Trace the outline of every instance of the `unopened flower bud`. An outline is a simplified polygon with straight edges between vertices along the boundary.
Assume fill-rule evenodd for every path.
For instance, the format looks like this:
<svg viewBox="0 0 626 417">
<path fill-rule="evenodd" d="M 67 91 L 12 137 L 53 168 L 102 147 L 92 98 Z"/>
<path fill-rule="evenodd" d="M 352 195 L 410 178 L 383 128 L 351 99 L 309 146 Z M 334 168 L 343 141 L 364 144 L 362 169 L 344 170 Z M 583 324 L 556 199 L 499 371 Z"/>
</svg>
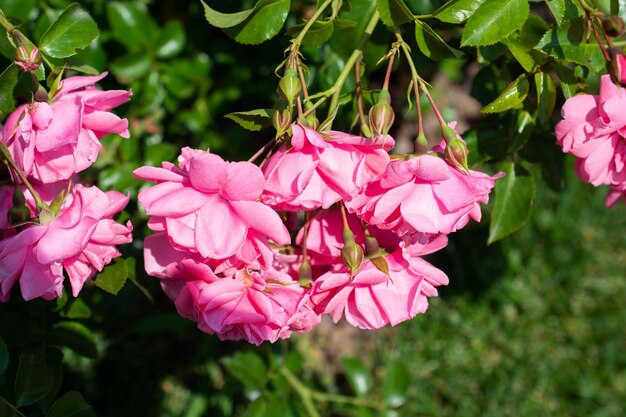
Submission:
<svg viewBox="0 0 626 417">
<path fill-rule="evenodd" d="M 310 288 L 312 279 L 312 269 L 310 264 L 307 260 L 303 260 L 299 268 L 298 275 L 299 283 L 302 287 L 306 288 Z"/>
<path fill-rule="evenodd" d="M 300 94 L 301 88 L 300 81 L 296 74 L 295 70 L 292 68 L 290 68 L 285 71 L 285 75 L 280 79 L 278 89 L 279 93 L 281 96 L 289 106 L 292 106 L 296 97 Z"/>
<path fill-rule="evenodd" d="M 429 144 L 428 140 L 424 133 L 420 133 L 415 140 L 415 153 L 418 154 L 423 154 L 429 151 L 431 148 Z"/>
<path fill-rule="evenodd" d="M 291 125 L 291 112 L 285 109 L 281 111 L 277 110 L 273 113 L 272 117 L 272 121 L 273 125 L 276 130 L 276 136 L 279 137 L 287 131 Z"/>
<path fill-rule="evenodd" d="M 611 37 L 619 37 L 624 33 L 625 29 L 625 24 L 623 20 L 618 16 L 609 16 L 604 19 L 602 23 L 603 28 L 607 35 Z"/>
<path fill-rule="evenodd" d="M 15 58 L 15 65 L 23 71 L 26 72 L 33 72 L 37 70 L 40 66 L 42 61 L 42 57 L 37 47 L 28 48 L 27 46 L 21 45 L 16 49 Z"/>
<path fill-rule="evenodd" d="M 390 96 L 388 90 L 382 90 L 379 96 L 378 102 L 369 110 L 369 120 L 371 129 L 374 135 L 378 136 L 382 135 L 386 135 L 393 124 L 395 117 L 394 112 L 390 104 Z"/>
<path fill-rule="evenodd" d="M 343 236 L 344 245 L 341 250 L 341 256 L 344 263 L 349 269 L 352 274 L 357 271 L 360 267 L 364 259 L 364 254 L 363 250 L 360 245 L 356 244 L 352 231 L 348 228 L 344 228 L 342 236 Z"/>
<path fill-rule="evenodd" d="M 446 144 L 445 152 L 445 156 L 447 161 L 458 169 L 464 172 L 468 172 L 469 170 L 467 161 L 468 155 L 468 149 L 466 145 L 463 141 L 457 139 Z"/>
<path fill-rule="evenodd" d="M 607 65 L 607 69 L 613 81 L 617 84 L 626 85 L 626 57 L 622 53 L 622 49 L 615 47 L 610 49 L 611 59 Z"/>
<path fill-rule="evenodd" d="M 377 239 L 372 236 L 366 235 L 365 240 L 365 253 L 367 257 L 372 257 L 376 255 L 380 252 L 380 248 Z"/>
</svg>

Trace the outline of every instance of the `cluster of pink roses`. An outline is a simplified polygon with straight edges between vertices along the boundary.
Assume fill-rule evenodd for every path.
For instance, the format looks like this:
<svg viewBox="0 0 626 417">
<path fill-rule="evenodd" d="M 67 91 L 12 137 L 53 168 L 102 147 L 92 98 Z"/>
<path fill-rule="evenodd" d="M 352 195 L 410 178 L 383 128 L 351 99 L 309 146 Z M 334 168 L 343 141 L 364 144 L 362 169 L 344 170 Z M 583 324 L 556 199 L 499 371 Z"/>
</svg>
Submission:
<svg viewBox="0 0 626 417">
<path fill-rule="evenodd" d="M 75 76 L 62 80 L 57 91 L 45 102 L 33 102 L 19 106 L 9 117 L 2 131 L 1 141 L 11 157 L 13 166 L 10 172 L 14 183 L 0 186 L 0 301 L 5 302 L 9 299 L 13 285 L 18 281 L 24 300 L 30 300 L 39 297 L 50 299 L 61 296 L 65 273 L 69 279 L 74 297 L 80 292 L 84 283 L 120 254 L 115 245 L 131 242 L 132 227 L 129 221 L 126 225 L 115 222 L 112 218 L 126 206 L 129 197 L 114 191 L 104 192 L 94 186 L 88 187 L 75 182 L 75 175 L 95 163 L 100 147 L 100 139 L 111 132 L 129 138 L 128 121 L 113 114 L 109 110 L 129 100 L 131 93 L 123 90 L 103 91 L 93 86 L 107 74 L 96 76 Z M 11 213 L 21 213 L 20 218 Z"/>
<path fill-rule="evenodd" d="M 145 266 L 148 273 L 161 279 L 161 284 L 181 315 L 197 322 L 199 328 L 224 340 L 244 339 L 255 344 L 286 338 L 293 332 L 306 332 L 319 323 L 321 314 L 330 314 L 336 323 L 343 315 L 351 325 L 366 329 L 379 328 L 388 324 L 395 325 L 425 311 L 428 305 L 427 298 L 438 294 L 436 288 L 449 282 L 445 274 L 420 257 L 446 247 L 448 234 L 465 226 L 471 218 L 481 220 L 480 203 L 486 203 L 495 178 L 476 171 L 462 172 L 434 151 L 393 160 L 388 153 L 395 141 L 387 135 L 366 138 L 334 131 L 319 132 L 298 123 L 291 126 L 291 137 L 258 167 L 250 162 L 227 162 L 218 156 L 205 151 L 183 148 L 176 165 L 164 161 L 161 168 L 145 166 L 135 170 L 135 177 L 157 184 L 142 191 L 138 198 L 150 217 L 148 226 L 155 232 L 145 240 Z"/>
<path fill-rule="evenodd" d="M 561 111 L 563 119 L 556 126 L 555 131 L 558 143 L 566 153 L 570 153 L 576 157 L 575 169 L 580 178 L 596 186 L 604 184 L 611 186 L 606 202 L 607 208 L 626 198 L 626 89 L 615 84 L 611 79 L 610 75 L 602 75 L 600 81 L 600 91 L 599 95 L 582 94 L 569 98 L 565 103 Z"/>
</svg>

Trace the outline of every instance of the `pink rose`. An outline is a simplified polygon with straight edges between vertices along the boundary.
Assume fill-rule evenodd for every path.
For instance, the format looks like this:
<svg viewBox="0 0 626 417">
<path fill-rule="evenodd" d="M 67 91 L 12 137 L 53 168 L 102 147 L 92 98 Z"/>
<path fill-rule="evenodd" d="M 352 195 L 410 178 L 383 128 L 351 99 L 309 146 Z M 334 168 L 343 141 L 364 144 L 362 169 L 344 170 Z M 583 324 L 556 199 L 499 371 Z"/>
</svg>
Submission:
<svg viewBox="0 0 626 417">
<path fill-rule="evenodd" d="M 96 160 L 100 147 L 100 140 L 105 134 L 115 133 L 129 138 L 128 121 L 113 114 L 110 110 L 129 100 L 131 93 L 123 90 L 102 91 L 95 88 L 93 84 L 105 77 L 106 73 L 96 76 L 75 76 L 63 80 L 57 93 L 52 99 L 51 104 L 43 102 L 36 102 L 19 106 L 9 117 L 4 127 L 2 140 L 7 144 L 12 156 L 25 175 L 44 183 L 49 183 L 69 179 L 75 174 L 87 168 Z"/>
<path fill-rule="evenodd" d="M 135 177 L 158 183 L 139 194 L 139 200 L 151 218 L 149 225 L 153 230 L 165 232 L 171 243 L 176 249 L 198 254 L 206 259 L 223 260 L 234 258 L 233 267 L 237 262 L 252 263 L 261 257 L 263 265 L 271 265 L 272 253 L 268 243 L 268 237 L 278 244 L 287 244 L 291 241 L 288 231 L 275 211 L 257 200 L 262 193 L 265 181 L 259 168 L 248 162 L 228 163 L 218 156 L 207 152 L 184 148 L 179 159 L 180 168 L 176 168 L 173 164 L 164 162 L 163 168 L 141 167 L 134 171 Z"/>
<path fill-rule="evenodd" d="M 394 160 L 389 164 L 385 173 L 379 180 L 371 184 L 363 193 L 346 203 L 347 207 L 366 222 L 386 230 L 392 230 L 400 235 L 417 232 L 431 234 L 448 234 L 465 226 L 471 218 L 479 222 L 481 218 L 480 203 L 486 204 L 490 193 L 494 186 L 494 181 L 499 175 L 493 176 L 470 170 L 468 174 L 464 174 L 438 157 L 430 154 L 425 154 L 406 160 Z"/>
<path fill-rule="evenodd" d="M 390 324 L 394 326 L 419 314 L 425 312 L 428 306 L 427 298 L 438 294 L 435 287 L 448 284 L 448 280 L 445 274 L 419 257 L 412 257 L 409 262 L 402 256 L 402 251 L 399 249 L 389 255 L 384 256 L 389 268 L 389 276 L 382 272 L 368 260 L 363 263 L 359 271 L 352 277 L 346 267 L 341 267 L 323 275 L 314 282 L 311 297 L 316 312 L 331 314 L 334 322 L 338 322 L 343 314 L 350 325 L 364 329 L 375 329 Z"/>
<path fill-rule="evenodd" d="M 613 185 L 609 191 L 607 195 L 605 203 L 607 208 L 611 208 L 620 201 L 626 202 L 626 182 L 618 185 Z"/>
<path fill-rule="evenodd" d="M 263 195 L 263 201 L 277 209 L 290 211 L 315 209 L 320 207 L 327 208 L 341 199 L 347 200 L 364 189 L 372 181 L 382 175 L 390 159 L 386 151 L 393 147 L 395 141 L 389 136 L 381 136 L 374 139 L 370 139 L 335 131 L 319 132 L 295 123 L 292 127 L 293 134 L 290 146 L 284 144 L 268 161 L 263 170 L 267 181 Z"/>
<path fill-rule="evenodd" d="M 564 152 L 570 153 L 577 157 L 576 164 L 576 170 L 581 179 L 594 185 L 607 184 L 618 185 L 626 180 L 626 171 L 625 167 L 626 155 L 626 114 L 623 109 L 626 108 L 626 89 L 616 86 L 612 81 L 609 75 L 602 75 L 600 86 L 600 94 L 596 96 L 585 94 L 572 97 L 566 101 L 561 111 L 564 120 L 560 121 L 555 128 L 556 137 Z"/>
<path fill-rule="evenodd" d="M 64 269 L 68 272 L 74 296 L 79 293 L 85 281 L 93 276 L 120 253 L 114 248 L 116 244 L 130 242 L 130 224 L 113 226 L 111 217 L 123 208 L 129 199 L 115 192 L 104 193 L 95 187 L 85 187 L 75 184 L 70 195 L 54 217 L 47 223 L 28 226 L 14 236 L 0 242 L 0 301 L 8 301 L 13 283 L 19 280 L 22 296 L 26 301 L 39 297 L 50 300 L 61 295 Z"/>
</svg>

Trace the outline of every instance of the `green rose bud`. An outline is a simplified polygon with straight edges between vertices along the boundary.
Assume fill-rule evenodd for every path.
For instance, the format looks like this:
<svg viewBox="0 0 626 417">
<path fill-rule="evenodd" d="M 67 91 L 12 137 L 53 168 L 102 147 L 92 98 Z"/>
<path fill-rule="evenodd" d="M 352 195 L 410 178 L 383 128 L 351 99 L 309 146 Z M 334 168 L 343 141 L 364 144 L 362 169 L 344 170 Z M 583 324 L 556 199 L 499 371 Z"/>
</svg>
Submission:
<svg viewBox="0 0 626 417">
<path fill-rule="evenodd" d="M 300 94 L 301 88 L 300 81 L 296 74 L 295 69 L 290 68 L 285 71 L 285 75 L 280 79 L 278 89 L 279 93 L 281 96 L 289 106 L 293 106 L 294 101 L 296 97 Z"/>
<path fill-rule="evenodd" d="M 351 274 L 354 274 L 360 267 L 364 259 L 364 253 L 362 248 L 355 242 L 354 235 L 349 228 L 345 228 L 342 234 L 344 245 L 341 251 L 341 256 L 344 263 L 350 270 Z"/>
<path fill-rule="evenodd" d="M 382 90 L 380 93 L 377 104 L 372 107 L 369 112 L 369 120 L 371 129 L 374 135 L 378 136 L 387 134 L 387 133 L 393 124 L 395 117 L 394 111 L 390 104 L 391 100 L 388 90 Z"/>
</svg>

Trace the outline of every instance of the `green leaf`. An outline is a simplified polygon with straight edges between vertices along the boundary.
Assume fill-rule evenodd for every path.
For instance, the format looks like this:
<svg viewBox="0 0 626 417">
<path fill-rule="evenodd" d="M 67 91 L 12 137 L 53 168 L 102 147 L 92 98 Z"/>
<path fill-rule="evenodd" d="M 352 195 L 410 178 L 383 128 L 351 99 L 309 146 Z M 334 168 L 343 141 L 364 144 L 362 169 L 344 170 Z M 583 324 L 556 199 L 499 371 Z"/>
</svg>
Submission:
<svg viewBox="0 0 626 417">
<path fill-rule="evenodd" d="M 91 317 L 92 312 L 89 306 L 80 298 L 76 298 L 70 305 L 67 311 L 61 313 L 61 316 L 70 319 L 83 319 Z"/>
<path fill-rule="evenodd" d="M 493 211 L 491 217 L 488 245 L 520 229 L 528 219 L 532 210 L 533 203 L 535 195 L 535 182 L 532 176 L 524 172 L 516 172 L 516 168 L 513 162 L 506 162 L 499 167 L 506 176 L 496 181 L 495 192 L 495 202 Z"/>
<path fill-rule="evenodd" d="M 316 21 L 308 30 L 301 44 L 305 46 L 315 47 L 320 46 L 328 41 L 332 37 L 334 30 L 334 21 Z M 298 35 L 306 23 L 291 26 L 287 31 L 287 35 L 294 37 Z"/>
<path fill-rule="evenodd" d="M 164 59 L 170 58 L 176 55 L 182 51 L 185 45 L 186 39 L 185 32 L 182 23 L 177 20 L 172 20 L 164 27 L 155 45 L 156 55 L 158 57 Z"/>
<path fill-rule="evenodd" d="M 243 112 L 234 112 L 223 116 L 234 121 L 245 129 L 252 131 L 259 131 L 272 126 L 272 116 L 275 110 L 271 109 L 257 109 Z"/>
<path fill-rule="evenodd" d="M 142 52 L 125 55 L 117 59 L 110 64 L 111 71 L 119 81 L 125 84 L 128 84 L 137 79 L 145 77 L 150 72 L 151 68 L 152 62 L 149 56 Z"/>
<path fill-rule="evenodd" d="M 506 87 L 495 100 L 485 106 L 481 111 L 483 113 L 498 113 L 512 108 L 522 103 L 526 97 L 529 91 L 529 83 L 525 75 L 523 74 Z"/>
<path fill-rule="evenodd" d="M 62 321 L 52 326 L 50 337 L 50 342 L 55 345 L 68 347 L 80 355 L 90 358 L 96 358 L 98 355 L 98 350 L 95 341 L 95 337 L 87 327 L 80 323 L 73 321 Z"/>
<path fill-rule="evenodd" d="M 5 113 L 9 113 L 14 110 L 13 92 L 15 87 L 17 84 L 19 76 L 19 70 L 12 62 L 0 75 L 0 112 Z"/>
<path fill-rule="evenodd" d="M 470 45 L 477 46 L 493 44 L 505 38 L 516 30 L 522 27 L 529 14 L 529 5 L 527 0 L 485 0 L 468 21 L 463 32 L 461 46 Z"/>
<path fill-rule="evenodd" d="M 450 0 L 439 9 L 433 13 L 434 17 L 444 22 L 458 24 L 463 22 L 471 17 L 484 1 L 485 0 Z"/>
<path fill-rule="evenodd" d="M 524 147 L 534 130 L 535 126 L 535 119 L 528 111 L 520 111 L 517 116 L 517 118 L 512 125 L 512 132 L 509 136 L 513 138 L 508 148 L 507 153 L 511 154 L 519 150 Z"/>
<path fill-rule="evenodd" d="M 534 77 L 536 88 L 538 102 L 537 107 L 538 117 L 541 124 L 545 124 L 550 118 L 554 110 L 556 101 L 556 86 L 550 74 L 543 72 L 537 72 Z"/>
<path fill-rule="evenodd" d="M 567 64 L 568 63 L 557 63 L 555 66 L 556 74 L 559 80 L 560 85 L 564 96 L 567 99 L 575 95 L 579 91 L 584 89 L 584 85 L 579 82 L 579 81 Z"/>
<path fill-rule="evenodd" d="M 29 405 L 44 397 L 51 388 L 54 382 L 53 370 L 48 366 L 42 358 L 29 353 L 24 353 L 20 355 L 15 384 L 15 390 L 16 406 L 22 406 Z"/>
<path fill-rule="evenodd" d="M 377 6 L 381 19 L 385 25 L 392 27 L 395 26 L 399 26 L 410 21 L 414 20 L 414 15 L 403 0 L 376 0 Z"/>
<path fill-rule="evenodd" d="M 28 22 L 30 13 L 38 6 L 36 0 L 4 0 L 0 2 L 0 7 L 6 16 L 12 19 L 15 19 L 22 22 Z"/>
<path fill-rule="evenodd" d="M 343 358 L 342 361 L 347 379 L 352 389 L 357 396 L 362 397 L 366 395 L 372 388 L 372 377 L 366 368 L 363 362 L 358 358 Z"/>
<path fill-rule="evenodd" d="M 581 18 L 568 21 L 564 21 L 560 27 L 549 30 L 537 44 L 536 49 L 544 52 L 553 57 L 563 59 L 587 66 L 591 70 L 598 73 L 604 71 L 605 62 L 601 51 L 598 45 L 594 42 L 587 43 L 584 39 L 584 22 Z"/>
<path fill-rule="evenodd" d="M 69 391 L 55 401 L 46 414 L 46 417 L 95 417 L 96 415 L 92 407 L 86 403 L 81 394 L 75 391 Z"/>
<path fill-rule="evenodd" d="M 241 382 L 246 387 L 254 389 L 262 389 L 265 385 L 267 381 L 267 368 L 262 358 L 257 354 L 253 352 L 242 352 L 240 351 L 231 356 L 226 357 L 221 360 L 221 362 L 229 373 Z"/>
<path fill-rule="evenodd" d="M 513 56 L 518 62 L 526 72 L 531 72 L 538 66 L 534 58 L 528 52 L 526 48 L 522 46 L 519 42 L 512 40 L 506 40 L 505 43 L 509 50 Z"/>
<path fill-rule="evenodd" d="M 39 42 L 39 49 L 46 54 L 55 58 L 64 58 L 72 56 L 76 54 L 78 49 L 83 49 L 90 45 L 98 35 L 99 32 L 96 23 L 88 13 L 75 2 L 65 9 L 46 31 Z"/>
<path fill-rule="evenodd" d="M 96 286 L 113 295 L 117 295 L 126 283 L 129 275 L 126 263 L 123 259 L 117 258 L 104 268 L 102 272 L 99 273 L 94 281 Z"/>
<path fill-rule="evenodd" d="M 290 9 L 291 4 L 291 0 L 261 0 L 256 4 L 254 8 L 241 12 L 229 14 L 221 13 L 209 7 L 205 2 L 201 0 L 204 7 L 206 20 L 212 25 L 223 29 L 230 37 L 243 44 L 259 44 L 274 37 L 280 30 L 284 24 Z"/>
<path fill-rule="evenodd" d="M 393 408 L 401 407 L 406 402 L 407 398 L 408 390 L 411 384 L 411 374 L 404 362 L 405 361 L 397 360 L 387 365 L 387 367 L 383 385 L 384 398 L 387 405 Z"/>
<path fill-rule="evenodd" d="M 451 47 L 427 24 L 419 20 L 415 20 L 415 35 L 418 46 L 421 52 L 426 56 L 435 60 L 451 57 L 459 58 L 463 56 L 463 52 Z"/>
<path fill-rule="evenodd" d="M 546 0 L 546 3 L 550 9 L 555 19 L 557 26 L 561 24 L 563 20 L 565 13 L 565 0 Z"/>
<path fill-rule="evenodd" d="M 5 371 L 8 365 L 9 361 L 9 354 L 7 346 L 2 337 L 0 337 L 0 376 Z"/>
<path fill-rule="evenodd" d="M 152 296 L 146 287 L 139 282 L 136 275 L 136 259 L 132 257 L 124 259 L 125 260 L 129 274 L 129 280 L 143 293 L 146 298 L 152 302 L 155 302 Z M 166 144 L 161 144 L 164 145 Z"/>
<path fill-rule="evenodd" d="M 517 35 L 517 41 L 528 50 L 533 49 L 538 43 L 548 30 L 550 26 L 545 20 L 538 16 L 531 13 Z"/>
<path fill-rule="evenodd" d="M 151 46 L 157 35 L 158 31 L 156 24 L 149 14 L 147 9 L 144 5 L 134 2 L 130 2 L 108 1 L 106 5 L 108 20 L 110 25 L 112 37 L 123 45 L 131 52 L 145 51 L 146 48 Z"/>
</svg>

